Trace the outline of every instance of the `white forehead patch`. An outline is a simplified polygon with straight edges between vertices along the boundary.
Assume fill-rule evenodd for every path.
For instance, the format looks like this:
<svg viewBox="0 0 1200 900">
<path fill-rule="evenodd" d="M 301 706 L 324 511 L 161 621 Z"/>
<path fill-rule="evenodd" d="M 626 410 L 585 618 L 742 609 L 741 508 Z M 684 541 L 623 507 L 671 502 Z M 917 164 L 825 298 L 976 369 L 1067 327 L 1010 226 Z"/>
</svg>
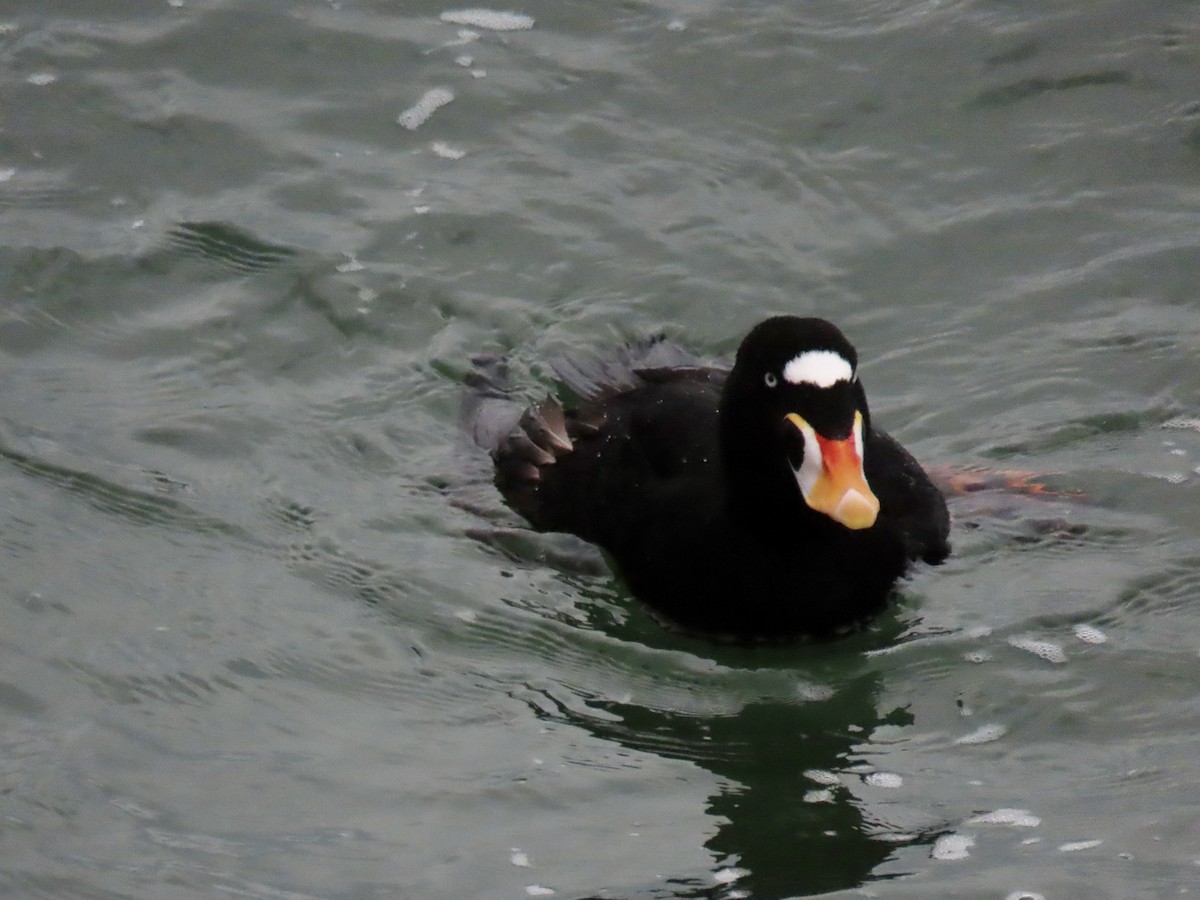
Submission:
<svg viewBox="0 0 1200 900">
<path fill-rule="evenodd" d="M 850 381 L 854 375 L 851 365 L 841 354 L 828 350 L 811 350 L 800 354 L 786 364 L 782 372 L 784 380 L 794 385 L 807 384 L 827 389 L 839 381 Z"/>
</svg>

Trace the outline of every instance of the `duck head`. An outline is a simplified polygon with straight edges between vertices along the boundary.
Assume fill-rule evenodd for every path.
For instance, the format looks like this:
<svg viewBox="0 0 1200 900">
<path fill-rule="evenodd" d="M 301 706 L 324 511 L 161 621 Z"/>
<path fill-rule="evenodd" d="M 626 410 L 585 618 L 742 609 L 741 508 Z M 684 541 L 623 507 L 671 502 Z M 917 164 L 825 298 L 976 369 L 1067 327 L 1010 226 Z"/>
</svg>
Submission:
<svg viewBox="0 0 1200 900">
<path fill-rule="evenodd" d="M 769 522 L 788 517 L 819 515 L 852 531 L 870 528 L 876 521 L 880 505 L 864 474 L 864 447 L 871 423 L 864 392 L 858 378 L 856 350 L 835 326 L 823 319 L 780 316 L 761 322 L 744 338 L 723 392 L 720 418 L 722 455 L 731 506 L 738 515 L 761 518 Z"/>
</svg>

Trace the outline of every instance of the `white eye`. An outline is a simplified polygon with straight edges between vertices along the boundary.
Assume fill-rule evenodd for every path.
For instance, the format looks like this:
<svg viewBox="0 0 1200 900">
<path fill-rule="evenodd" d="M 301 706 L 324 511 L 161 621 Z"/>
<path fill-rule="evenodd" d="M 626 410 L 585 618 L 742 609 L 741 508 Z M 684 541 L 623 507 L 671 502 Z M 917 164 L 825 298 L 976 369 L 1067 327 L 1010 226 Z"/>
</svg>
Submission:
<svg viewBox="0 0 1200 900">
<path fill-rule="evenodd" d="M 767 372 L 764 377 L 764 381 L 767 387 L 774 388 L 778 382 L 777 376 L 772 372 Z"/>
</svg>

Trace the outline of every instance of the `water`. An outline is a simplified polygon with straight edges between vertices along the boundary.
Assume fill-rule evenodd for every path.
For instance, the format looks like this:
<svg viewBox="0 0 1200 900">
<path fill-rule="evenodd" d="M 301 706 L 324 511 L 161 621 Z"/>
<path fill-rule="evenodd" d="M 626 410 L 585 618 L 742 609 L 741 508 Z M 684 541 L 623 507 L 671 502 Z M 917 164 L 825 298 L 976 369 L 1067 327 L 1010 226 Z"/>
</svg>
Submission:
<svg viewBox="0 0 1200 900">
<path fill-rule="evenodd" d="M 4 390 L 0 400 L 0 890 L 18 897 L 779 897 L 827 892 L 884 897 L 1160 897 L 1200 891 L 1200 638 L 1200 277 L 1200 27 L 1189 3 L 536 3 L 472 14 L 450 4 L 172 2 L 85 6 L 54 1 L 0 11 L 0 341 Z M 457 437 L 459 381 L 473 352 L 505 352 L 532 399 L 549 385 L 544 359 L 664 329 L 706 355 L 727 355 L 756 320 L 784 310 L 833 317 L 858 345 L 874 414 L 924 461 L 1050 472 L 1053 486 L 1083 495 L 1001 504 L 981 494 L 955 501 L 955 557 L 904 584 L 899 605 L 866 633 L 820 647 L 719 647 L 663 631 L 579 545 L 520 532 Z"/>
</svg>

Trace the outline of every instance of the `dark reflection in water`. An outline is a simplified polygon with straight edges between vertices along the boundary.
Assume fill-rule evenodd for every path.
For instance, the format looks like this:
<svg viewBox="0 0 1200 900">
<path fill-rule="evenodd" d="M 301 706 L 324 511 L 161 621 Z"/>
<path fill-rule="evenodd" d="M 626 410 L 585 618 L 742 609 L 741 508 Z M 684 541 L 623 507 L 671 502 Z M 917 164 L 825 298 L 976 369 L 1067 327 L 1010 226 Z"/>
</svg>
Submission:
<svg viewBox="0 0 1200 900">
<path fill-rule="evenodd" d="M 637 751 L 693 762 L 717 776 L 724 786 L 709 799 L 708 810 L 719 825 L 706 845 L 718 863 L 715 879 L 702 883 L 693 878 L 673 882 L 672 898 L 751 896 L 759 900 L 820 893 L 857 887 L 872 879 L 872 872 L 902 844 L 931 842 L 935 834 L 904 835 L 891 831 L 887 823 L 871 820 L 847 786 L 859 776 L 846 774 L 856 749 L 880 725 L 909 725 L 913 719 L 906 709 L 878 710 L 882 681 L 877 671 L 841 672 L 830 697 L 818 699 L 794 698 L 748 702 L 736 714 L 705 716 L 595 698 L 585 704 L 599 713 L 594 718 L 576 709 L 559 708 L 565 719 L 601 738 Z M 752 651 L 740 650 L 770 665 L 773 648 Z M 643 886 L 629 893 L 638 896 L 664 896 Z M 813 646 L 814 655 L 827 658 L 833 650 Z M 796 670 L 799 681 L 811 676 L 811 671 Z M 623 896 L 621 887 L 613 887 L 612 896 Z M 792 660 L 797 654 L 781 649 Z"/>
</svg>

